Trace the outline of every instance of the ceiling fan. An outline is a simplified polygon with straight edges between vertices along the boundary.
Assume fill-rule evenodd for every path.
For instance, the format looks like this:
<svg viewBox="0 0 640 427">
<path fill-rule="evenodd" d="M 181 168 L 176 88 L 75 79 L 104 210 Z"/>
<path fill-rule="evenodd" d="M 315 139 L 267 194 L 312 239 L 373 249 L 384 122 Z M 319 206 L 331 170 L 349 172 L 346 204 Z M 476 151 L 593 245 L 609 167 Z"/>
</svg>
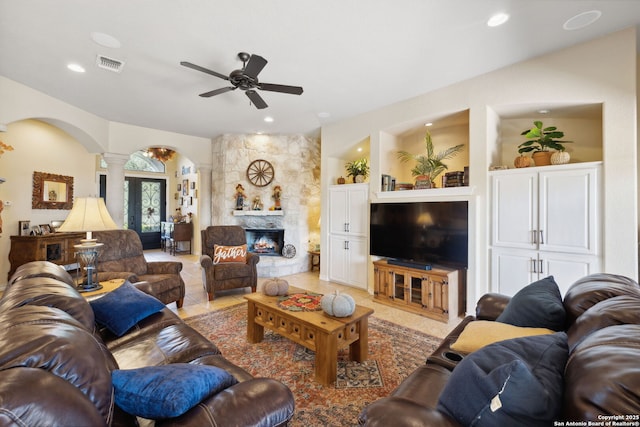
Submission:
<svg viewBox="0 0 640 427">
<path fill-rule="evenodd" d="M 245 52 L 239 52 L 238 57 L 243 63 L 242 69 L 232 71 L 228 76 L 206 68 L 185 61 L 179 62 L 183 66 L 215 76 L 230 82 L 234 86 L 224 87 L 200 94 L 201 97 L 210 97 L 231 91 L 239 88 L 244 91 L 247 96 L 256 108 L 263 109 L 268 106 L 255 89 L 299 95 L 303 93 L 303 88 L 298 86 L 292 86 L 259 82 L 258 75 L 269 61 L 258 55 L 251 55 Z"/>
</svg>

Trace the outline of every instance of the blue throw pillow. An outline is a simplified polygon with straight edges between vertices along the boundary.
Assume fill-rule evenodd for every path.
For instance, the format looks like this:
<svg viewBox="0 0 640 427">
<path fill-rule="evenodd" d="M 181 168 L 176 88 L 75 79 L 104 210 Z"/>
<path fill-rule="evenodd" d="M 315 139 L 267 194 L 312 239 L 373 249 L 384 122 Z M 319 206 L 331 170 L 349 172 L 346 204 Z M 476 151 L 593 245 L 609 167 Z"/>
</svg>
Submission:
<svg viewBox="0 0 640 427">
<path fill-rule="evenodd" d="M 522 327 L 528 327 L 545 328 L 557 331 L 561 331 L 565 330 L 565 322 L 566 314 L 559 288 L 553 277 L 554 276 L 550 276 L 530 284 L 515 294 L 511 299 L 496 321 Z"/>
<path fill-rule="evenodd" d="M 472 425 L 476 427 L 515 426 L 531 426 L 550 425 L 561 416 L 563 398 L 563 373 L 568 357 L 567 335 L 563 332 L 553 334 L 527 337 L 503 341 L 489 345 L 467 356 L 457 365 L 439 398 L 438 409 L 447 414 L 462 425 Z"/>
<path fill-rule="evenodd" d="M 112 381 L 115 391 L 115 403 L 127 413 L 149 419 L 159 419 L 176 417 L 184 413 L 207 397 L 236 384 L 237 380 L 230 374 L 221 368 L 205 365 L 196 365 L 184 363 L 174 364 L 126 370 L 113 370 L 112 375 Z"/>
<path fill-rule="evenodd" d="M 157 313 L 165 307 L 163 303 L 154 297 L 139 290 L 127 281 L 122 285 L 113 291 L 100 298 L 90 302 L 97 323 L 103 325 L 117 336 L 121 336 L 139 322 L 152 314 Z"/>
</svg>

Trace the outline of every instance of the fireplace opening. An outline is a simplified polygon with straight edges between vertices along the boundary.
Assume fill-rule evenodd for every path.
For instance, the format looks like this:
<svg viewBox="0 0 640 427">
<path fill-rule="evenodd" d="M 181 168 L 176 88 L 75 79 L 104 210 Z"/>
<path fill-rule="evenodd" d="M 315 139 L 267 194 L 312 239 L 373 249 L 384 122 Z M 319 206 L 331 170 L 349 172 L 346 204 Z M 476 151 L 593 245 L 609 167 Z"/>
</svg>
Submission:
<svg viewBox="0 0 640 427">
<path fill-rule="evenodd" d="M 281 254 L 284 243 L 284 229 L 245 229 L 247 244 L 247 251 L 256 254 L 270 256 L 280 256 Z"/>
</svg>

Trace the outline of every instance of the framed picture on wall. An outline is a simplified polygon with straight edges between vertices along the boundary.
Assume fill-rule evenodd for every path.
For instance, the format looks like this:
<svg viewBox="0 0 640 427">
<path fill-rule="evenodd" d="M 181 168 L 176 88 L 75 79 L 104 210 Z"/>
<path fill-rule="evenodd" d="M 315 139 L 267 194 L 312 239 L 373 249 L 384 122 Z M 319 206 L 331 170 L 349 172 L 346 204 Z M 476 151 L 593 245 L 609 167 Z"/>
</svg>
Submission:
<svg viewBox="0 0 640 427">
<path fill-rule="evenodd" d="M 190 188 L 193 189 L 197 188 L 196 187 L 196 182 L 194 181 L 193 180 L 190 184 Z"/>
<path fill-rule="evenodd" d="M 184 179 L 182 185 L 182 192 L 183 196 L 187 196 L 189 191 L 189 181 L 188 179 Z"/>
<path fill-rule="evenodd" d="M 179 193 L 182 189 L 182 188 L 181 184 L 177 184 L 177 190 Z"/>
</svg>

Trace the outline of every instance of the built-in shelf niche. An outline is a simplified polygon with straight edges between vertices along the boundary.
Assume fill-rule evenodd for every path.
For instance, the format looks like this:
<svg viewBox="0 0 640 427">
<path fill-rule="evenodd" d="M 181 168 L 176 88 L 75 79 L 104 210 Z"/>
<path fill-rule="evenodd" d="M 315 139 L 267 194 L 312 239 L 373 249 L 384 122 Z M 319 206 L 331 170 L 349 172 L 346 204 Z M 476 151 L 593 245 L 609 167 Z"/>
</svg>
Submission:
<svg viewBox="0 0 640 427">
<path fill-rule="evenodd" d="M 464 150 L 445 162 L 449 169 L 445 172 L 463 171 L 465 166 L 469 166 L 469 110 L 464 110 L 436 117 L 416 119 L 380 132 L 380 173 L 394 176 L 397 183 L 413 183 L 415 179 L 410 172 L 416 164 L 412 162 L 403 163 L 398 158 L 398 151 L 404 150 L 410 153 L 419 155 L 425 152 L 425 144 L 424 140 L 427 130 L 431 133 L 435 152 L 439 152 L 456 145 L 465 144 Z M 436 187 L 441 188 L 443 173 L 436 178 Z M 424 125 L 431 122 L 431 126 Z M 409 190 L 413 191 L 425 191 L 423 190 Z"/>
<path fill-rule="evenodd" d="M 492 152 L 491 167 L 504 166 L 514 169 L 514 159 L 519 156 L 518 146 L 527 139 L 521 135 L 523 130 L 532 127 L 535 120 L 539 120 L 543 122 L 544 127 L 555 126 L 566 135 L 563 140 L 573 141 L 565 145 L 566 150 L 571 156 L 570 163 L 577 163 L 597 161 L 603 161 L 603 138 L 602 103 L 579 104 L 538 103 L 538 104 L 494 106 L 490 111 L 488 118 L 489 129 L 495 129 L 495 148 Z"/>
</svg>

